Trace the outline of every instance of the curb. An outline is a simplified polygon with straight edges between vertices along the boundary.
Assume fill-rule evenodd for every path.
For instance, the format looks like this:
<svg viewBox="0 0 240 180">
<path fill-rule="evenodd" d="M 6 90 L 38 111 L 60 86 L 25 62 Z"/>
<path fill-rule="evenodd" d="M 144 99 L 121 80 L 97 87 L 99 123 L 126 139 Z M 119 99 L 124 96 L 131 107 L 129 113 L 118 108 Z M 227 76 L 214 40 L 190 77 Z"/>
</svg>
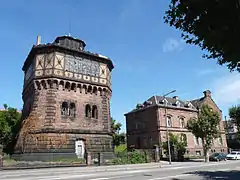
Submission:
<svg viewBox="0 0 240 180">
<path fill-rule="evenodd" d="M 180 165 L 180 163 L 174 163 L 170 164 L 158 162 L 156 163 L 150 163 L 134 164 L 116 165 L 103 165 L 99 166 L 95 165 L 77 164 L 69 164 L 47 165 L 42 165 L 17 167 L 12 166 L 6 167 L 4 167 L 0 170 L 5 171 L 17 170 L 36 169 L 57 168 L 67 168 L 74 167 L 74 168 L 78 167 L 85 168 L 84 170 L 99 171 L 105 171 L 120 170 L 139 169 L 146 168 L 144 169 L 157 168 L 172 167 L 176 167 Z M 190 163 L 186 163 L 186 165 L 192 164 Z"/>
<path fill-rule="evenodd" d="M 18 170 L 33 169 L 38 169 L 53 168 L 57 168 L 72 167 L 87 167 L 87 165 L 47 165 L 43 166 L 34 166 L 18 167 L 10 167 L 12 166 L 8 167 L 3 167 L 2 170 Z"/>
</svg>

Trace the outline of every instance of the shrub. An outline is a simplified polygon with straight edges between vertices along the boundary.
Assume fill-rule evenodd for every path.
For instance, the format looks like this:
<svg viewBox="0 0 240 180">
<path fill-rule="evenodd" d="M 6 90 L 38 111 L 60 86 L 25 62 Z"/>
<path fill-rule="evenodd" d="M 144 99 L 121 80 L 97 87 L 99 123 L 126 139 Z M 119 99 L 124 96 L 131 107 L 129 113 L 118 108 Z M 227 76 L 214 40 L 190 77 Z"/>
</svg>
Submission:
<svg viewBox="0 0 240 180">
<path fill-rule="evenodd" d="M 127 151 L 121 152 L 116 154 L 117 158 L 112 161 L 113 164 L 131 164 L 146 163 L 150 161 L 148 161 L 149 157 L 148 158 L 149 154 L 139 150 L 134 150 L 136 151 L 128 152 Z"/>
<path fill-rule="evenodd" d="M 115 146 L 114 149 L 115 154 L 116 153 L 120 153 L 123 152 L 127 150 L 127 145 L 125 144 L 120 144 L 119 146 Z"/>
</svg>

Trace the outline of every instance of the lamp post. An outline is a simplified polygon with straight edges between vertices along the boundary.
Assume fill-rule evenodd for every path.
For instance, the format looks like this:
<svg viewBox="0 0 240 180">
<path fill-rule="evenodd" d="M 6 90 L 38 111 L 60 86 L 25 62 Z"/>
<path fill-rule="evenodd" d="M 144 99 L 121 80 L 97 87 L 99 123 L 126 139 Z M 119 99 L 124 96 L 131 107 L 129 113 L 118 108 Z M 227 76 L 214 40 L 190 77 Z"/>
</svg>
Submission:
<svg viewBox="0 0 240 180">
<path fill-rule="evenodd" d="M 167 109 L 165 105 L 165 120 L 166 124 L 167 136 L 168 152 L 169 160 L 169 164 L 171 164 L 171 150 L 170 146 L 169 133 L 168 125 L 167 118 Z M 163 94 L 163 98 L 164 98 L 168 95 L 173 93 L 177 91 L 176 90 L 172 90 L 174 91 L 171 91 L 167 93 L 164 95 Z"/>
</svg>

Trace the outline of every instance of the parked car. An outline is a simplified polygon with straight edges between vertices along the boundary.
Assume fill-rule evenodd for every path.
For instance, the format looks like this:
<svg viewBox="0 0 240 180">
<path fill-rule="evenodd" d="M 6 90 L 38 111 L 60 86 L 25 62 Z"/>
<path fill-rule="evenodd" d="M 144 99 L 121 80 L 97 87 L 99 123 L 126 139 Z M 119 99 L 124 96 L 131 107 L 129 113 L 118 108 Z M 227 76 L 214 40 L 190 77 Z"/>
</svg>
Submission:
<svg viewBox="0 0 240 180">
<path fill-rule="evenodd" d="M 212 161 L 220 161 L 224 160 L 224 161 L 228 158 L 226 157 L 227 155 L 223 153 L 214 153 L 210 155 L 209 160 Z"/>
<path fill-rule="evenodd" d="M 230 160 L 239 160 L 240 158 L 240 152 L 236 151 L 232 151 L 231 153 L 227 155 L 227 159 Z"/>
</svg>

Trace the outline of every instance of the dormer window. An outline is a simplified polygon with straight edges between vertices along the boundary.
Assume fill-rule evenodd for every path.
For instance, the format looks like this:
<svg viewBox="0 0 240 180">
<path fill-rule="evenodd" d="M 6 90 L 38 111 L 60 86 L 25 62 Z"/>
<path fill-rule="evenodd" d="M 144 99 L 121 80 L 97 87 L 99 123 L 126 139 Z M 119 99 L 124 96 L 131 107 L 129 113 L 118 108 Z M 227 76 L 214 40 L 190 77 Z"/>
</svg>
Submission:
<svg viewBox="0 0 240 180">
<path fill-rule="evenodd" d="M 180 102 L 178 101 L 176 101 L 175 104 L 177 107 L 180 107 Z"/>
<path fill-rule="evenodd" d="M 187 101 L 186 103 L 185 101 L 185 107 L 190 108 L 192 108 L 194 106 L 190 103 L 192 102 Z"/>
<path fill-rule="evenodd" d="M 161 101 L 159 102 L 162 104 L 167 105 L 168 102 L 166 98 L 165 98 Z"/>
<path fill-rule="evenodd" d="M 139 109 L 144 107 L 143 104 L 137 104 L 136 109 Z"/>
<path fill-rule="evenodd" d="M 145 101 L 144 104 L 144 106 L 148 106 L 152 104 L 152 101 Z"/>
<path fill-rule="evenodd" d="M 190 108 L 192 108 L 193 107 L 191 103 L 189 101 L 188 106 Z"/>
</svg>

